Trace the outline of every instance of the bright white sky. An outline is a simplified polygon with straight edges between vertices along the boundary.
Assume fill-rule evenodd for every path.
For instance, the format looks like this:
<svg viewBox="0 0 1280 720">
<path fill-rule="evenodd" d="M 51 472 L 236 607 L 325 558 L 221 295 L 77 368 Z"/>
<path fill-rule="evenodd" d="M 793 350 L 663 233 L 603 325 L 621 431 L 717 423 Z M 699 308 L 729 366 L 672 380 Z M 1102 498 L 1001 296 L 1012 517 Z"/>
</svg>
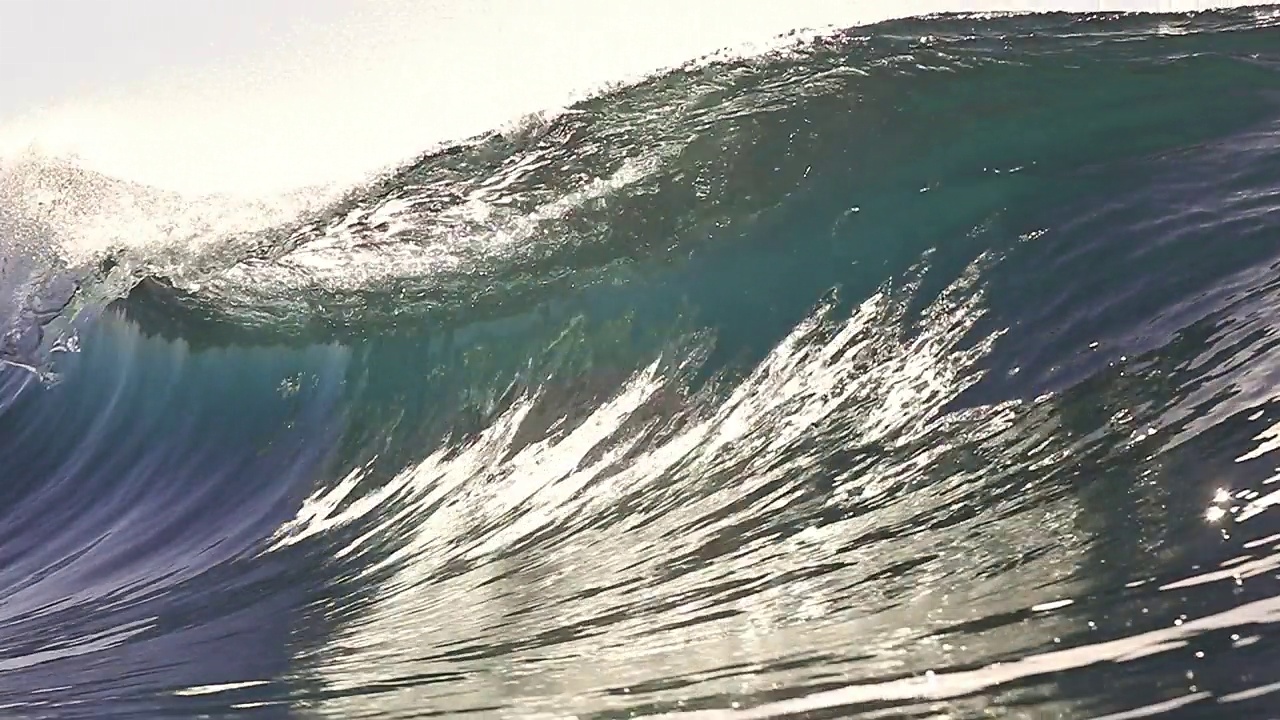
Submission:
<svg viewBox="0 0 1280 720">
<path fill-rule="evenodd" d="M 0 9 L 0 119 L 35 104 L 144 78 L 167 66 L 206 67 L 224 59 L 268 48 L 285 34 L 305 23 L 339 22 L 361 4 L 356 0 L 37 0 L 3 0 Z"/>
<path fill-rule="evenodd" d="M 659 0 L 269 0 L 0 0 L 0 158 L 34 147 L 53 154 L 76 154 L 85 165 L 118 176 L 190 192 L 219 191 L 259 194 L 317 182 L 344 182 L 417 153 L 436 141 L 479 132 L 529 112 L 562 104 L 577 93 L 729 46 L 765 39 L 798 27 L 847 26 L 907 13 L 955 9 L 1138 9 L 1181 10 L 1251 2 L 1187 0 Z"/>
</svg>

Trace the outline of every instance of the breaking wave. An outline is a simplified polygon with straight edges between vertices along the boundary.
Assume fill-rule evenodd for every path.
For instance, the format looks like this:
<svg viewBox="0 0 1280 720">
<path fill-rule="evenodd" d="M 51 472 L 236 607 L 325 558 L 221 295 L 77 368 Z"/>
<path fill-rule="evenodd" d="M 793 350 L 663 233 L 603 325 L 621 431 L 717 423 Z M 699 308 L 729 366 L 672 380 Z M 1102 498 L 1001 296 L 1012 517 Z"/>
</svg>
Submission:
<svg viewBox="0 0 1280 720">
<path fill-rule="evenodd" d="M 0 473 L 0 704 L 15 717 L 917 717 L 1267 716 L 1280 685 L 1280 665 L 1269 641 L 1280 618 L 1276 376 L 1280 303 L 1280 33 L 1274 11 L 1253 9 L 1184 15 L 955 15 L 892 22 L 788 40 L 759 55 L 705 59 L 429 153 L 342 192 L 312 190 L 270 202 L 181 196 L 32 153 L 9 161 L 0 177 Z"/>
</svg>

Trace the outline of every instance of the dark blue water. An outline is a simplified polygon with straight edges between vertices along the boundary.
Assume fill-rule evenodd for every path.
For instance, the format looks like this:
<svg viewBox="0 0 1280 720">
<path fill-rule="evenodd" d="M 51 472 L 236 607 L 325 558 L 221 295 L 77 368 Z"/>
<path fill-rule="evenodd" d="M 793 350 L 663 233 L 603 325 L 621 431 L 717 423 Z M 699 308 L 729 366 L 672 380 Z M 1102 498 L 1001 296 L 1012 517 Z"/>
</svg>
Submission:
<svg viewBox="0 0 1280 720">
<path fill-rule="evenodd" d="M 17 718 L 809 717 L 982 718 L 1271 717 L 1280 688 L 1280 660 L 1271 646 L 1280 617 L 1277 365 L 1280 355 L 1280 34 L 1270 10 L 1176 16 L 943 17 L 862 27 L 762 57 L 698 64 L 583 102 L 567 114 L 419 157 L 330 207 L 265 232 L 237 233 L 193 251 L 129 245 L 74 264 L 42 250 L 57 235 L 6 185 L 0 428 L 0 708 Z M 111 193 L 112 180 L 50 166 L 35 181 Z"/>
</svg>

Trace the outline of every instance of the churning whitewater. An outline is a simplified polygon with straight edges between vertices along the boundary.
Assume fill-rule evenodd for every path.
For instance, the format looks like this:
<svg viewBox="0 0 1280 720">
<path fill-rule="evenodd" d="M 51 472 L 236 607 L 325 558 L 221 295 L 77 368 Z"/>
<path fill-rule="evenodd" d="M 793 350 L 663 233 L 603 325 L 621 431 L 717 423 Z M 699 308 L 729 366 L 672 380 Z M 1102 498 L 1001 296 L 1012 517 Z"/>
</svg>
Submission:
<svg viewBox="0 0 1280 720">
<path fill-rule="evenodd" d="M 0 707 L 13 718 L 876 718 L 1271 718 L 1280 690 L 1280 488 L 1280 334 L 1280 11 L 1258 8 L 1182 15 L 948 15 L 791 38 L 760 55 L 712 57 L 425 154 L 367 183 L 270 205 L 217 196 L 198 201 L 32 152 L 5 161 L 0 183 Z"/>
</svg>

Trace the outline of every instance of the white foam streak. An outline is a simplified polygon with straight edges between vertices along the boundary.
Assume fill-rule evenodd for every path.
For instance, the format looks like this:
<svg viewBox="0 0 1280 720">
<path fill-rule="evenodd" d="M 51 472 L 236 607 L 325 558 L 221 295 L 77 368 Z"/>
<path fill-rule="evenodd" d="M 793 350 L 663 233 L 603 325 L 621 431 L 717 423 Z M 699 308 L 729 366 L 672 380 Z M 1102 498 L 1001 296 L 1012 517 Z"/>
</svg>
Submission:
<svg viewBox="0 0 1280 720">
<path fill-rule="evenodd" d="M 625 612 L 605 634 L 580 639 L 559 651 L 600 660 L 599 672 L 576 672 L 557 692 L 537 691 L 530 704 L 579 694 L 625 670 L 638 681 L 665 662 L 683 665 L 663 673 L 702 672 L 736 644 L 771 643 L 771 628 L 797 616 L 821 619 L 849 590 L 799 579 L 783 588 L 759 587 L 750 600 L 725 601 L 706 591 L 729 578 L 804 573 L 838 558 L 868 575 L 888 561 L 874 542 L 852 551 L 838 549 L 852 538 L 928 507 L 944 507 L 980 480 L 961 474 L 908 493 L 901 488 L 926 474 L 948 446 L 938 438 L 968 434 L 957 422 L 985 434 L 1006 425 L 1013 407 L 983 407 L 952 418 L 943 407 L 975 379 L 972 363 L 989 349 L 989 342 L 957 351 L 959 341 L 983 314 L 979 295 L 973 292 L 974 270 L 938 301 L 918 334 L 905 338 L 898 332 L 899 297 L 879 293 L 838 323 L 819 312 L 802 324 L 724 399 L 702 407 L 659 442 L 649 436 L 638 455 L 638 436 L 670 416 L 636 423 L 637 414 L 660 399 L 673 382 L 656 362 L 638 373 L 576 425 L 520 447 L 514 444 L 537 399 L 519 401 L 464 447 L 433 453 L 355 502 L 347 502 L 354 476 L 314 499 L 278 537 L 276 548 L 359 523 L 364 534 L 335 548 L 335 560 L 365 578 L 379 576 L 377 599 L 332 641 L 347 654 L 321 662 L 325 684 L 331 688 L 355 687 L 429 669 L 421 648 L 492 642 L 495 629 L 516 621 L 492 616 L 509 611 L 506 593 L 548 593 L 537 605 L 557 614 L 557 628 Z M 884 496 L 884 506 L 788 537 L 741 538 L 714 563 L 671 573 L 673 559 L 714 548 L 737 522 L 766 523 L 793 511 L 828 458 L 806 444 L 817 437 L 825 449 L 871 444 L 898 454 L 835 477 L 836 491 L 817 501 L 832 506 Z M 896 551 L 924 554 L 947 544 L 943 533 L 897 539 Z M 957 539 L 952 553 L 965 572 L 991 549 L 961 548 L 984 539 Z M 741 619 L 666 632 L 653 629 L 727 611 Z M 338 713 L 395 706 L 399 700 L 350 698 L 331 708 Z M 478 680 L 457 696 L 457 707 L 499 691 Z M 628 577 L 627 588 L 571 601 L 577 592 Z M 1050 503 L 1037 523 L 1070 522 L 1073 510 Z M 513 562 L 522 568 L 521 590 L 496 581 Z M 904 622 L 929 624 L 919 602 Z M 1061 573 L 1060 558 L 1026 572 Z M 973 522 L 994 533 L 1003 521 L 990 516 Z M 545 586 L 538 580 L 542 566 L 560 568 Z M 699 646 L 698 653 L 672 655 L 675 645 Z M 653 613 L 627 612 L 638 604 L 657 606 Z M 947 572 L 952 560 L 942 558 L 934 572 Z M 529 615 L 530 632 L 539 632 L 537 615 Z M 461 615 L 452 604 L 465 601 L 470 609 Z M 821 622 L 806 631 L 822 635 Z M 678 503 L 667 490 L 679 487 Z"/>
<path fill-rule="evenodd" d="M 443 448 L 339 514 L 333 514 L 363 475 L 357 470 L 328 492 L 309 501 L 296 519 L 282 530 L 279 544 L 287 544 L 375 512 L 401 494 L 413 498 L 392 515 L 382 515 L 381 531 L 448 497 L 449 502 L 426 517 L 417 536 L 430 547 L 411 544 L 383 561 L 384 566 L 461 550 L 466 529 L 518 515 L 498 532 L 465 551 L 468 558 L 495 553 L 550 523 L 581 512 L 607 510 L 623 487 L 631 492 L 680 465 L 683 477 L 704 477 L 724 467 L 741 465 L 750 486 L 763 485 L 778 473 L 796 468 L 775 461 L 784 451 L 818 432 L 826 419 L 849 412 L 859 416 L 858 441 L 900 445 L 910 442 L 938 420 L 938 409 L 976 378 L 967 369 L 1000 335 L 995 334 L 962 353 L 951 349 L 982 313 L 979 295 L 966 293 L 978 275 L 975 268 L 929 314 L 926 329 L 904 346 L 890 339 L 897 307 L 885 293 L 872 296 L 825 341 L 817 337 L 830 323 L 819 313 L 799 325 L 713 413 L 621 468 L 617 461 L 634 447 L 627 439 L 609 444 L 610 451 L 587 464 L 588 454 L 611 438 L 667 385 L 656 360 L 570 432 L 532 443 L 512 453 L 511 444 L 537 398 L 530 398 L 508 411 L 459 454 Z M 582 493 L 593 480 L 605 485 Z"/>
</svg>

